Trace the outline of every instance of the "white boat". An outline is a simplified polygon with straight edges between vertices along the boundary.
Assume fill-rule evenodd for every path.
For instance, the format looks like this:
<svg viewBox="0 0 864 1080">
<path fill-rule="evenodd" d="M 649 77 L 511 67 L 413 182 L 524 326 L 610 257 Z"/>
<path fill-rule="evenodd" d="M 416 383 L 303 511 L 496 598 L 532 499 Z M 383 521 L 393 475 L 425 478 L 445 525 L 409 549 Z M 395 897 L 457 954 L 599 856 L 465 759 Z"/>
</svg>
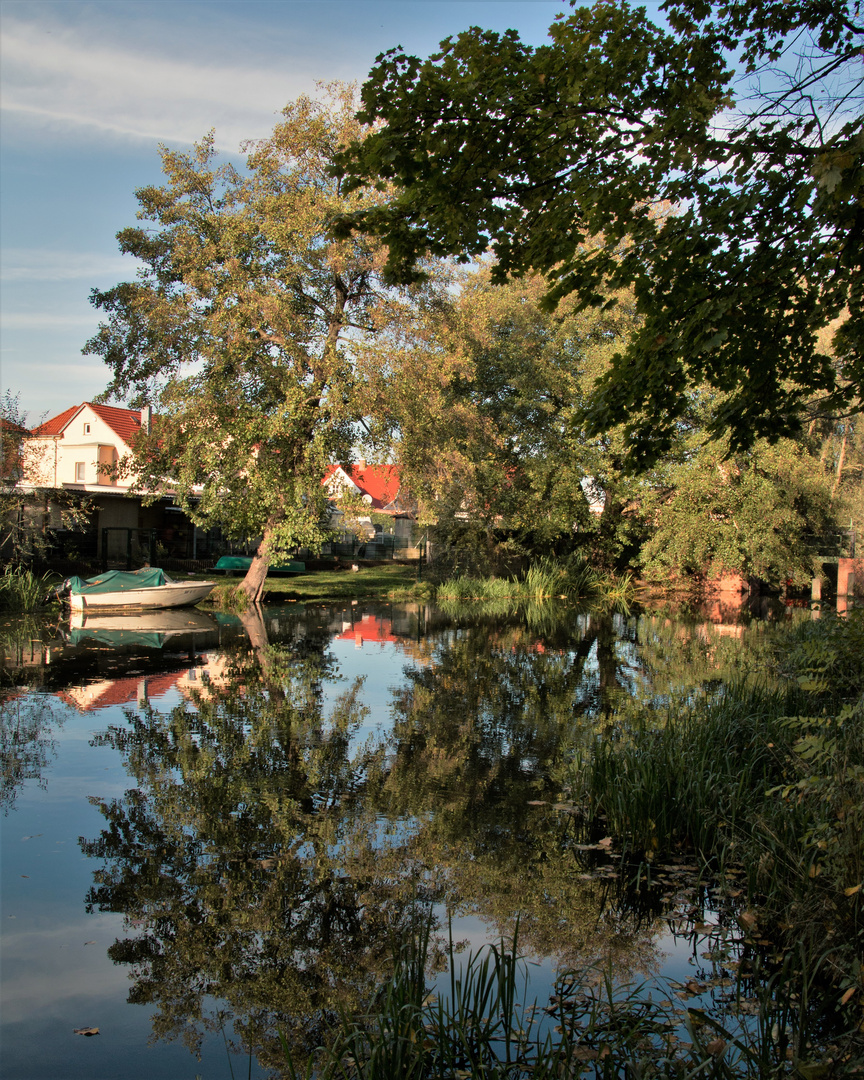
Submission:
<svg viewBox="0 0 864 1080">
<path fill-rule="evenodd" d="M 216 582 L 175 582 L 155 567 L 133 572 L 111 571 L 86 581 L 76 578 L 71 579 L 66 583 L 69 592 L 68 601 L 73 611 L 87 611 L 113 609 L 158 609 L 191 606 L 203 600 L 215 588 Z"/>
<path fill-rule="evenodd" d="M 82 630 L 133 635 L 137 634 L 146 635 L 152 634 L 164 636 L 218 631 L 218 623 L 209 613 L 185 607 L 178 609 L 154 609 L 135 611 L 120 610 L 104 611 L 97 608 L 90 611 L 79 609 L 70 613 L 70 630 Z"/>
</svg>

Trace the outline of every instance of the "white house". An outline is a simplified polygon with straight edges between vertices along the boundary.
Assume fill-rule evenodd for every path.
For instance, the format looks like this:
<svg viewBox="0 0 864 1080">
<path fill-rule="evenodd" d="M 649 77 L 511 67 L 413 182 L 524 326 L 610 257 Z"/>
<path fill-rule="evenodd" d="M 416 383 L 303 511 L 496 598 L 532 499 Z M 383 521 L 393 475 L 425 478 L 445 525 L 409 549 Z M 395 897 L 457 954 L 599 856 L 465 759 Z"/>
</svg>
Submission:
<svg viewBox="0 0 864 1080">
<path fill-rule="evenodd" d="M 174 505 L 169 493 L 151 505 L 143 506 L 140 498 L 130 492 L 131 479 L 113 475 L 109 470 L 131 451 L 137 433 L 150 427 L 152 416 L 149 406 L 141 410 L 83 402 L 42 423 L 30 433 L 26 456 L 26 472 L 18 486 L 33 491 L 59 489 L 87 494 L 95 509 L 93 528 L 98 554 L 121 560 L 134 549 L 133 560 L 148 557 L 151 539 L 167 554 L 181 558 L 194 558 L 201 554 L 200 535 L 182 511 Z"/>
</svg>

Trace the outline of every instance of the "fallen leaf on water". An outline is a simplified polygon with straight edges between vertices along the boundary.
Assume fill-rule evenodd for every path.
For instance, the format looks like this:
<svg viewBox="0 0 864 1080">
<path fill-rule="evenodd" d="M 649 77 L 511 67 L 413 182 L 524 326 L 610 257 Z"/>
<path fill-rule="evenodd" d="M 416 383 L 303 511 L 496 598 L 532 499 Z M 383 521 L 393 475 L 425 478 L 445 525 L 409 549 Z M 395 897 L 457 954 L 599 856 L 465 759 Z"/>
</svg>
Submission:
<svg viewBox="0 0 864 1080">
<path fill-rule="evenodd" d="M 606 837 L 598 841 L 598 846 L 603 847 L 611 847 L 613 842 L 612 837 Z"/>
<path fill-rule="evenodd" d="M 87 1036 L 99 1035 L 99 1027 L 83 1027 L 85 1028 L 73 1029 L 73 1034 Z"/>
<path fill-rule="evenodd" d="M 738 917 L 738 922 L 747 931 L 752 930 L 757 924 L 758 919 L 754 913 L 744 911 Z"/>
<path fill-rule="evenodd" d="M 718 1038 L 706 1044 L 706 1050 L 713 1056 L 718 1056 L 723 1053 L 727 1044 L 722 1038 Z"/>
<path fill-rule="evenodd" d="M 28 879 L 29 879 L 29 875 L 21 875 L 20 874 L 21 878 Z"/>
<path fill-rule="evenodd" d="M 855 993 L 857 988 L 853 986 L 846 990 L 840 1000 L 840 1005 L 845 1005 Z"/>
<path fill-rule="evenodd" d="M 91 941 L 87 941 L 83 944 L 86 946 L 91 944 L 95 944 L 97 942 L 94 940 L 89 940 Z"/>
<path fill-rule="evenodd" d="M 859 883 L 858 885 L 848 888 L 844 890 L 844 895 L 850 896 L 855 894 L 862 889 L 862 884 Z"/>
<path fill-rule="evenodd" d="M 527 802 L 527 806 L 536 806 L 547 805 L 546 800 L 532 800 Z"/>
</svg>

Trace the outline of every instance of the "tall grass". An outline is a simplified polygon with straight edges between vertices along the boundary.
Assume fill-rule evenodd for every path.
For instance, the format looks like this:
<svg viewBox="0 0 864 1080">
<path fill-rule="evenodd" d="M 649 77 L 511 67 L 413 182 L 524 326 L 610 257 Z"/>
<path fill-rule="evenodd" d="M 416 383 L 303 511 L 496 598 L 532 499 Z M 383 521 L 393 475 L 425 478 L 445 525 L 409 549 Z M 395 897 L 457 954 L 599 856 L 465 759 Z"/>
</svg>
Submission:
<svg viewBox="0 0 864 1080">
<path fill-rule="evenodd" d="M 472 600 L 493 601 L 510 600 L 518 602 L 565 598 L 595 599 L 605 597 L 613 604 L 625 603 L 632 591 L 630 578 L 604 579 L 582 557 L 576 556 L 561 560 L 547 556 L 534 562 L 520 578 L 479 578 L 462 575 L 448 579 L 438 586 L 437 597 L 439 601 L 467 601 Z"/>
<path fill-rule="evenodd" d="M 599 736 L 581 752 L 570 771 L 570 795 L 591 823 L 616 836 L 647 869 L 657 853 L 685 849 L 702 859 L 717 875 L 734 866 L 748 906 L 744 928 L 751 941 L 771 944 L 788 968 L 783 984 L 800 998 L 802 985 L 818 970 L 824 1000 L 842 1001 L 850 1027 L 858 1023 L 864 986 L 864 721 L 864 661 L 851 661 L 850 643 L 861 633 L 860 614 L 843 624 L 827 621 L 787 637 L 782 662 L 800 675 L 784 692 L 728 685 L 721 694 L 638 716 L 613 741 Z"/>
<path fill-rule="evenodd" d="M 517 943 L 488 946 L 462 960 L 455 956 L 451 937 L 444 991 L 431 995 L 425 982 L 430 938 L 409 943 L 396 959 L 395 970 L 365 1015 L 341 1017 L 328 1044 L 305 1061 L 297 1062 L 283 1038 L 287 1077 L 293 1080 L 558 1080 L 588 1075 L 607 1080 L 650 1078 L 715 1077 L 724 1080 L 766 1080 L 788 1076 L 828 1076 L 829 1069 L 808 1037 L 812 1030 L 806 1024 L 806 991 L 793 1001 L 777 991 L 783 972 L 760 981 L 750 995 L 751 1008 L 742 1017 L 734 999 L 719 1019 L 676 1002 L 670 987 L 617 980 L 609 967 L 562 973 L 556 981 L 555 992 L 541 1008 L 528 997 L 527 964 L 518 956 Z M 854 1075 L 854 1062 L 840 1062 L 833 1076 Z"/>
<path fill-rule="evenodd" d="M 32 611 L 43 605 L 50 586 L 52 575 L 48 574 L 38 576 L 25 567 L 7 565 L 0 577 L 0 610 L 12 612 L 27 612 Z"/>
</svg>

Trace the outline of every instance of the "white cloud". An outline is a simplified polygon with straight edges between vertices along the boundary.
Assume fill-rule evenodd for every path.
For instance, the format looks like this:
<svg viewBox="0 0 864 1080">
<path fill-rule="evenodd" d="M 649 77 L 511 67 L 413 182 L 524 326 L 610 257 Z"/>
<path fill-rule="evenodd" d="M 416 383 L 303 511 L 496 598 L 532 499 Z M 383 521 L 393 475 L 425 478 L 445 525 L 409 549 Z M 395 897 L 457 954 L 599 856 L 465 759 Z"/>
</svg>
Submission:
<svg viewBox="0 0 864 1080">
<path fill-rule="evenodd" d="M 55 282 L 106 277 L 117 279 L 124 275 L 129 278 L 134 275 L 135 267 L 132 260 L 119 255 L 109 256 L 99 253 L 82 253 L 58 250 L 16 248 L 4 250 L 0 278 L 3 282 Z"/>
<path fill-rule="evenodd" d="M 100 316 L 95 311 L 93 315 L 70 313 L 46 312 L 4 312 L 0 318 L 0 326 L 4 331 L 19 330 L 52 330 L 83 327 L 94 328 L 98 325 Z"/>
<path fill-rule="evenodd" d="M 52 22 L 48 31 L 45 23 L 5 17 L 2 54 L 3 85 L 2 106 L 8 120 L 17 118 L 30 134 L 48 130 L 89 128 L 95 132 L 154 141 L 192 143 L 216 125 L 218 143 L 225 149 L 236 150 L 243 139 L 267 136 L 279 109 L 300 93 L 314 91 L 314 78 L 301 58 L 282 55 L 281 63 L 262 57 L 220 62 L 191 55 L 171 56 L 147 43 L 95 39 L 91 27 L 71 28 Z M 198 52 L 208 52 L 199 42 Z"/>
</svg>

